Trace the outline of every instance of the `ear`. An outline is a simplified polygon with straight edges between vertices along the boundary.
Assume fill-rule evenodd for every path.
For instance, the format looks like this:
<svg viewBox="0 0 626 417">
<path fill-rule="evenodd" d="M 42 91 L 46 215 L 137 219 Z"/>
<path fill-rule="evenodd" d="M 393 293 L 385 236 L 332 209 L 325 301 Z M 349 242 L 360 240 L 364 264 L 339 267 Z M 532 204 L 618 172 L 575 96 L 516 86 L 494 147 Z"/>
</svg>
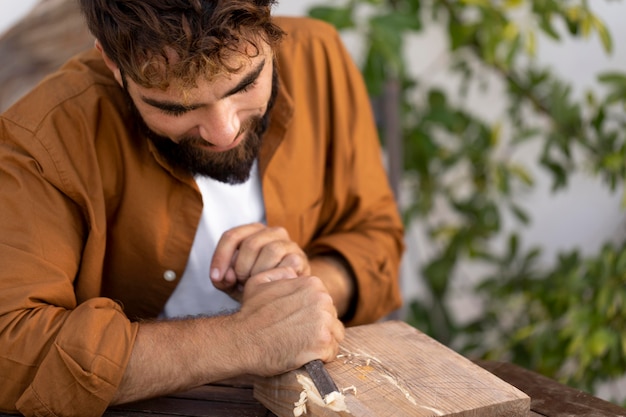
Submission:
<svg viewBox="0 0 626 417">
<path fill-rule="evenodd" d="M 114 77 L 121 87 L 125 86 L 124 85 L 121 72 L 117 64 L 112 61 L 105 52 L 101 44 L 97 38 L 95 41 L 95 47 L 100 53 L 106 65 L 111 71 L 113 73 Z"/>
</svg>

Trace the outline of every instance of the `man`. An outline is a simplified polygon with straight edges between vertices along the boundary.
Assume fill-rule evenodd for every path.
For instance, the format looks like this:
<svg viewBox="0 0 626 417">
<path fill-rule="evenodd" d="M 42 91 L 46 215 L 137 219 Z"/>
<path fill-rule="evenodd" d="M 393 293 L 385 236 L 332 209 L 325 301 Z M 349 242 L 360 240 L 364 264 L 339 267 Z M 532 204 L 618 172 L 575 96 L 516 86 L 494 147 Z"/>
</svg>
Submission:
<svg viewBox="0 0 626 417">
<path fill-rule="evenodd" d="M 335 32 L 327 25 L 307 19 L 275 19 L 270 16 L 272 0 L 81 0 L 81 7 L 96 41 L 95 48 L 73 59 L 3 114 L 0 120 L 0 315 L 0 410 L 28 415 L 101 415 L 107 406 L 177 391 L 241 374 L 272 375 L 298 368 L 312 359 L 333 360 L 343 336 L 343 325 L 373 322 L 399 306 L 397 272 L 402 246 L 402 226 L 381 163 L 380 152 L 362 80 Z"/>
</svg>

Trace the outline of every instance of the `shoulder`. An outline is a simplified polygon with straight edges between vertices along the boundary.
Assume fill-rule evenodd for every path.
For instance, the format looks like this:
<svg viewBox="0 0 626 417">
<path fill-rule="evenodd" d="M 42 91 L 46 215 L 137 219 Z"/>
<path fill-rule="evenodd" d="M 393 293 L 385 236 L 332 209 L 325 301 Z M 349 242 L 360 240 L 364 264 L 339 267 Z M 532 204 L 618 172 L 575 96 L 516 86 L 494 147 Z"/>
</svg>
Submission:
<svg viewBox="0 0 626 417">
<path fill-rule="evenodd" d="M 276 56 L 282 78 L 287 77 L 290 72 L 293 77 L 301 78 L 309 74 L 315 74 L 319 75 L 330 72 L 345 71 L 346 63 L 352 66 L 352 58 L 345 46 L 339 33 L 334 26 L 322 21 L 306 17 L 275 17 L 274 21 L 285 31 L 286 35 L 279 46 Z"/>
<path fill-rule="evenodd" d="M 72 59 L 56 72 L 46 78 L 0 116 L 0 141 L 7 145 L 3 151 L 12 153 L 17 151 L 32 158 L 38 165 L 43 176 L 68 193 L 76 193 L 75 185 L 81 182 L 76 176 L 97 177 L 98 154 L 104 145 L 113 148 L 125 138 L 128 107 L 122 90 L 112 77 L 102 70 L 96 54 L 88 53 Z"/>
<path fill-rule="evenodd" d="M 329 23 L 316 19 L 308 17 L 275 16 L 273 19 L 275 23 L 291 36 L 297 36 L 312 37 L 322 36 L 325 34 L 336 32 L 336 29 Z"/>
<path fill-rule="evenodd" d="M 67 128 L 71 128 L 71 121 L 80 122 L 81 117 L 85 117 L 89 110 L 99 106 L 103 100 L 112 100 L 117 103 L 123 96 L 119 87 L 111 75 L 106 71 L 106 67 L 95 50 L 91 50 L 80 54 L 70 60 L 58 70 L 47 77 L 3 113 L 2 117 L 32 132 L 38 132 L 48 124 L 65 119 L 68 124 Z"/>
<path fill-rule="evenodd" d="M 335 27 L 328 23 L 323 21 L 307 17 L 288 17 L 281 16 L 273 18 L 276 24 L 287 33 L 282 46 L 286 47 L 298 45 L 301 46 L 310 45 L 311 43 L 334 44 L 340 43 L 340 37 Z"/>
</svg>

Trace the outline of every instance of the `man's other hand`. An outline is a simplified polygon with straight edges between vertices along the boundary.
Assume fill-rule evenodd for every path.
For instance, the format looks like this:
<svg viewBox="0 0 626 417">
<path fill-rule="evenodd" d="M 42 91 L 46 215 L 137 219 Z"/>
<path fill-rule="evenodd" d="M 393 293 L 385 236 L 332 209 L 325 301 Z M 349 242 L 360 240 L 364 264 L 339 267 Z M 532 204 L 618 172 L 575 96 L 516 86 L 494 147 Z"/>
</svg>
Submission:
<svg viewBox="0 0 626 417">
<path fill-rule="evenodd" d="M 217 245 L 212 259 L 210 277 L 215 287 L 225 292 L 236 300 L 241 302 L 244 287 L 249 277 L 274 268 L 289 267 L 298 275 L 310 275 L 311 271 L 308 258 L 302 249 L 294 242 L 290 238 L 287 231 L 280 227 L 269 227 L 260 223 L 254 223 L 236 227 L 225 232 L 220 239 Z"/>
</svg>

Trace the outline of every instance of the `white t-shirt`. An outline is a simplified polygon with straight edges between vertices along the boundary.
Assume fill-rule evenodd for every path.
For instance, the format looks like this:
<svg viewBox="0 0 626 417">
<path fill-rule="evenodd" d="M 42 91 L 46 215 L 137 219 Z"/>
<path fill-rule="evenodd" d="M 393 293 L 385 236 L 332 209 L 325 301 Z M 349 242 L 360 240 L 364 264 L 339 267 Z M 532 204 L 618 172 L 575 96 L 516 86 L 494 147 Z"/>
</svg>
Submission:
<svg viewBox="0 0 626 417">
<path fill-rule="evenodd" d="M 242 184 L 233 185 L 222 183 L 207 177 L 196 177 L 196 182 L 201 192 L 203 200 L 203 210 L 186 268 L 179 284 L 167 302 L 161 315 L 165 318 L 181 317 L 193 315 L 213 315 L 220 314 L 238 309 L 241 305 L 226 294 L 214 287 L 209 277 L 210 264 L 216 245 L 224 232 L 236 226 L 257 222 L 265 223 L 265 213 L 257 162 L 254 163 L 249 180 Z"/>
</svg>

